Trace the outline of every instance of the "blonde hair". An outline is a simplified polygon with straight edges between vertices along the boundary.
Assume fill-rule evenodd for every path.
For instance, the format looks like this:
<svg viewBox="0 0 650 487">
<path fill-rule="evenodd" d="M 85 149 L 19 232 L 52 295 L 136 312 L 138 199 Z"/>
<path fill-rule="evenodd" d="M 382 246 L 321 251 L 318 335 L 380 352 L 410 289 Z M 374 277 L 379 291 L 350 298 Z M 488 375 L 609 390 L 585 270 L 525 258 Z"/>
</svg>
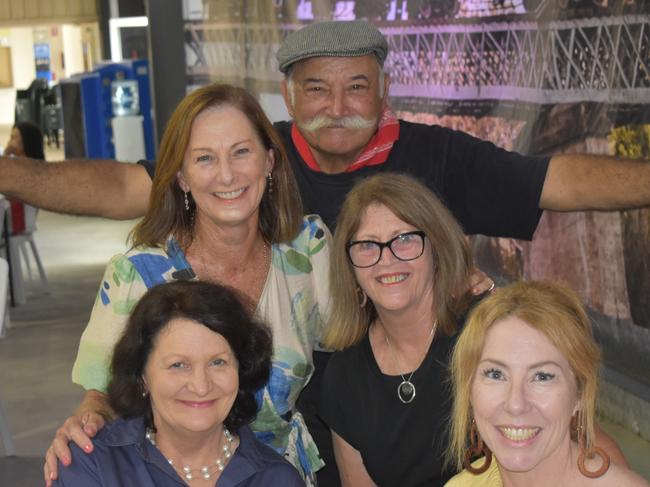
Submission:
<svg viewBox="0 0 650 487">
<path fill-rule="evenodd" d="M 517 282 L 495 291 L 473 309 L 454 349 L 450 364 L 453 393 L 453 403 L 450 430 L 450 443 L 447 453 L 447 462 L 460 469 L 467 446 L 472 419 L 471 406 L 471 392 L 476 371 L 482 355 L 486 334 L 494 323 L 508 317 L 517 317 L 536 330 L 544 334 L 549 340 L 566 358 L 575 377 L 580 406 L 578 413 L 578 426 L 585 433 L 585 446 L 588 456 L 592 452 L 594 436 L 595 406 L 600 358 L 600 350 L 593 338 L 590 321 L 578 296 L 568 287 L 553 281 Z"/>
<path fill-rule="evenodd" d="M 185 210 L 183 192 L 177 181 L 177 174 L 181 167 L 190 139 L 193 124 L 198 115 L 210 107 L 231 106 L 241 111 L 250 122 L 266 150 L 273 150 L 275 161 L 271 174 L 273 181 L 273 192 L 266 191 L 260 204 L 259 219 L 260 232 L 268 243 L 290 242 L 298 233 L 302 220 L 302 206 L 296 183 L 282 142 L 255 97 L 242 88 L 224 84 L 212 84 L 193 91 L 180 102 L 169 120 L 160 147 L 160 152 L 152 187 L 149 206 L 144 218 L 135 227 L 130 237 L 133 245 L 162 246 L 171 233 L 184 245 L 189 245 L 193 237 L 193 216 L 196 209 L 190 194 L 190 210 Z"/>
<path fill-rule="evenodd" d="M 346 245 L 358 230 L 365 211 L 369 206 L 377 204 L 386 206 L 400 219 L 424 232 L 432 247 L 435 267 L 431 270 L 435 277 L 433 311 L 438 320 L 438 329 L 447 334 L 453 333 L 458 318 L 466 310 L 469 300 L 469 278 L 473 263 L 470 251 L 461 228 L 449 211 L 426 186 L 410 176 L 388 173 L 382 173 L 359 182 L 346 197 L 338 218 L 331 256 L 330 272 L 332 311 L 324 340 L 327 347 L 340 350 L 358 343 L 366 333 L 370 324 L 376 318 L 376 310 L 370 301 L 363 309 L 359 303 L 358 286 L 352 265 L 348 258 Z"/>
</svg>

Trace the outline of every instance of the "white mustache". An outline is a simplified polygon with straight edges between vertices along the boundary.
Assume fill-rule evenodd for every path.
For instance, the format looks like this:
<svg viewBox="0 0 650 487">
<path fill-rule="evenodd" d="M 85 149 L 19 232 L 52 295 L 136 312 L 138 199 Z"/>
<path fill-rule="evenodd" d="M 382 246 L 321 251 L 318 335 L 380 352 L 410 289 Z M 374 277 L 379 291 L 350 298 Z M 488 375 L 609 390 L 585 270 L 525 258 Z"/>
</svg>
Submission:
<svg viewBox="0 0 650 487">
<path fill-rule="evenodd" d="M 312 119 L 298 124 L 301 129 L 312 132 L 324 128 L 334 128 L 357 129 L 373 128 L 376 124 L 376 120 L 370 119 L 366 119 L 360 116 L 352 116 L 335 119 L 324 115 L 320 115 Z"/>
</svg>

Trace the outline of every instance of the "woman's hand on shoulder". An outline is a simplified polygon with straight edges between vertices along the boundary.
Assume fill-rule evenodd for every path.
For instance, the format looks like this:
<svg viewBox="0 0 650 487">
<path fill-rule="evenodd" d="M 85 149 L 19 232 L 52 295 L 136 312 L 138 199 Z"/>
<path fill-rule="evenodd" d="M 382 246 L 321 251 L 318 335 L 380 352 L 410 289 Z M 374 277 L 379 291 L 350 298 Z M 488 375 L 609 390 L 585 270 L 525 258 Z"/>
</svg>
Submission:
<svg viewBox="0 0 650 487">
<path fill-rule="evenodd" d="M 82 403 L 74 416 L 68 418 L 56 432 L 53 440 L 45 455 L 44 476 L 47 487 L 52 486 L 52 481 L 58 477 L 58 460 L 66 467 L 71 464 L 72 456 L 68 444 L 72 441 L 83 451 L 90 454 L 93 450 L 93 445 L 91 440 L 106 423 L 105 416 L 111 415 L 102 411 L 108 411 L 104 393 L 92 390 L 87 392 Z"/>
</svg>

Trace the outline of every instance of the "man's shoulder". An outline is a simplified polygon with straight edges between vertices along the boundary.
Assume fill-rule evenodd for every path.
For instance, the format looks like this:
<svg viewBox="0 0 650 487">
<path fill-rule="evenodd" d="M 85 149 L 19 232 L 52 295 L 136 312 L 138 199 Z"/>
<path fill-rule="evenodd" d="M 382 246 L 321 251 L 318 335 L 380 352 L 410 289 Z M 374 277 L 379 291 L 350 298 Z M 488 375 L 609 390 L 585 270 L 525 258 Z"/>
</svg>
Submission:
<svg viewBox="0 0 650 487">
<path fill-rule="evenodd" d="M 408 121 L 403 119 L 399 119 L 400 127 L 400 134 L 399 141 L 404 138 L 409 139 L 413 137 L 427 137 L 427 140 L 432 137 L 436 138 L 439 137 L 443 138 L 456 137 L 466 137 L 473 138 L 472 136 L 464 132 L 440 125 Z"/>
</svg>

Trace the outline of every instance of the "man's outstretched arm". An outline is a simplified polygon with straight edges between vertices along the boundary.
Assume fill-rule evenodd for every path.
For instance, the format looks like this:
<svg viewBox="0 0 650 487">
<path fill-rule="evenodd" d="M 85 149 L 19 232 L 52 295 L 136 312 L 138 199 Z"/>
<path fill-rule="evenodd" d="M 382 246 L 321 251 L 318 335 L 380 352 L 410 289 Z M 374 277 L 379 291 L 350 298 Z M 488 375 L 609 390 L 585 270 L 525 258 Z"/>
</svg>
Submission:
<svg viewBox="0 0 650 487">
<path fill-rule="evenodd" d="M 105 160 L 87 160 L 79 159 L 52 163 L 26 158 L 0 157 L 0 193 L 12 198 L 19 199 L 33 206 L 56 212 L 80 215 L 98 216 L 115 219 L 129 219 L 142 216 L 147 208 L 151 186 L 151 179 L 142 165 Z"/>
<path fill-rule="evenodd" d="M 540 208 L 549 210 L 562 211 L 587 210 L 615 210 L 650 206 L 650 161 L 622 159 L 613 157 L 578 154 L 562 154 L 551 158 L 540 201 Z"/>
</svg>

